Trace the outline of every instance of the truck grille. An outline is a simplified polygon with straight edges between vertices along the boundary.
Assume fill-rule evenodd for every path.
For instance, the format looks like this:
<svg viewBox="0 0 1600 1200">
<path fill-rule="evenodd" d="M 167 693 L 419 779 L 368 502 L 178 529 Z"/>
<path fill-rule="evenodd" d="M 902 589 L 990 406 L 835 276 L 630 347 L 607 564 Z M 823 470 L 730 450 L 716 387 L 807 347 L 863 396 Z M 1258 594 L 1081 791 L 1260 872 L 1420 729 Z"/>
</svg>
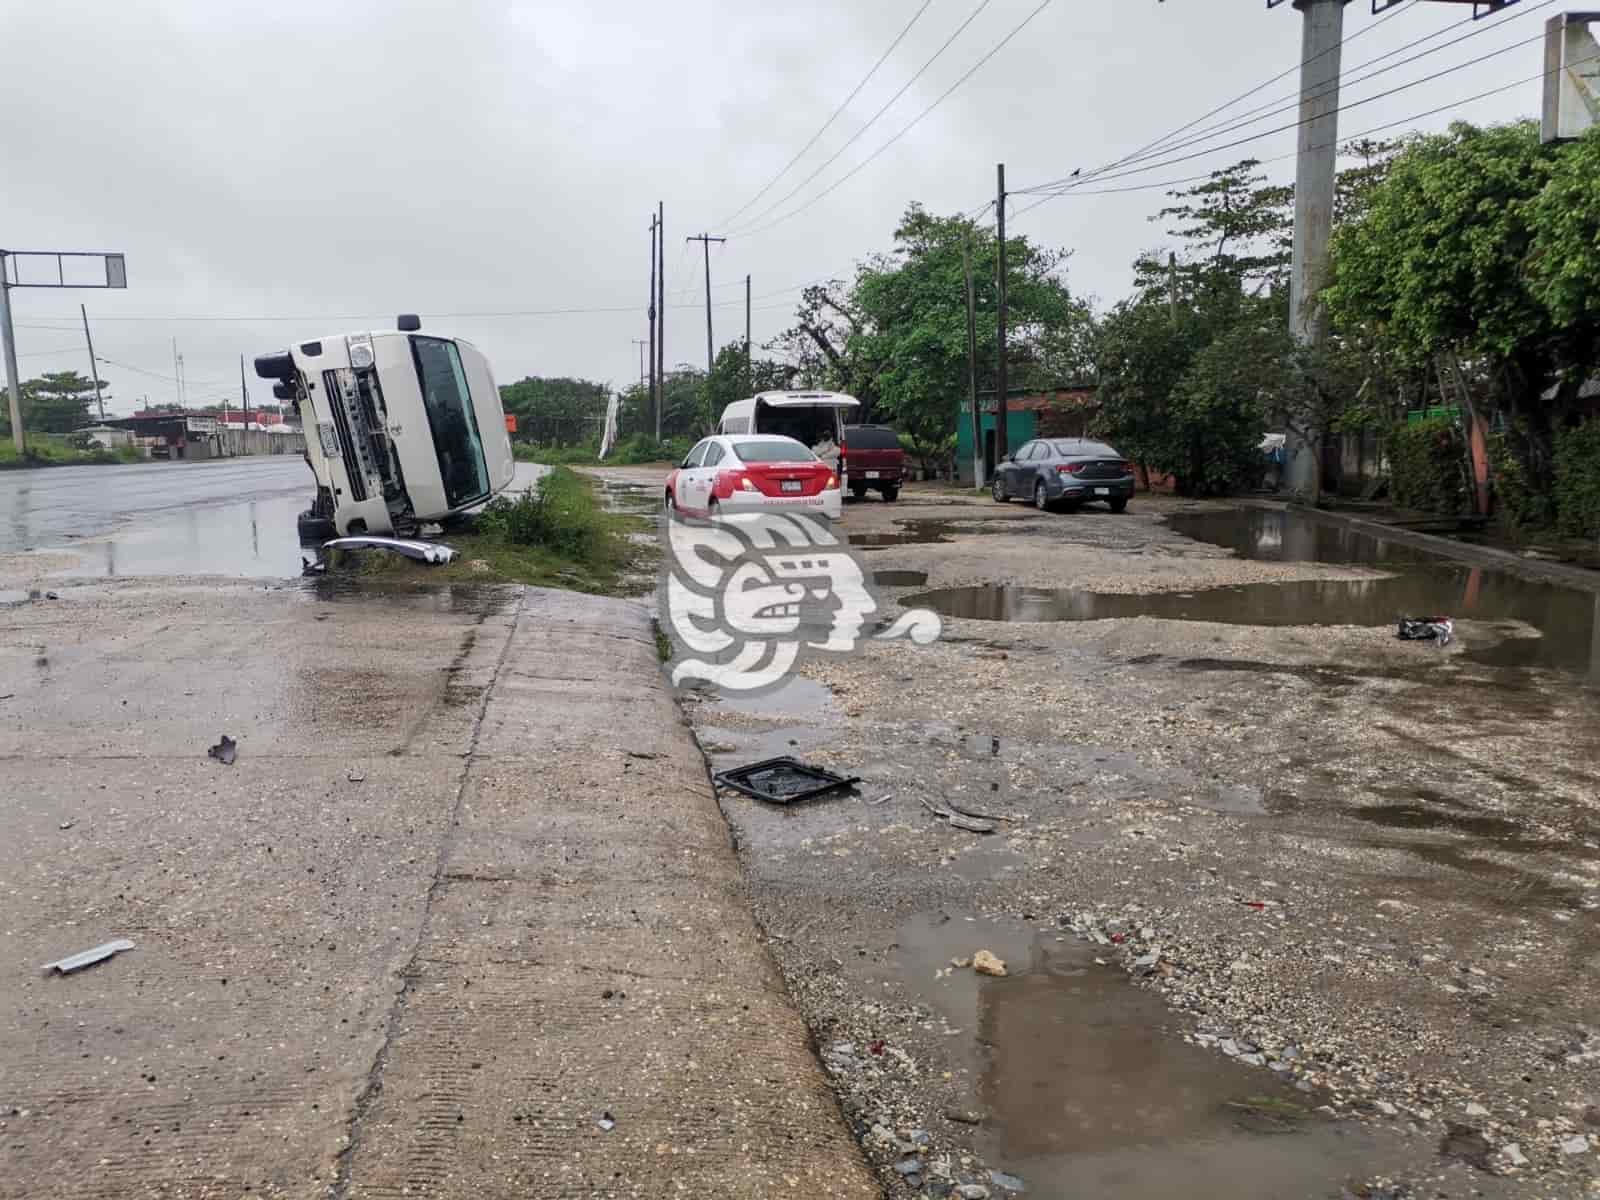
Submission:
<svg viewBox="0 0 1600 1200">
<path fill-rule="evenodd" d="M 329 369 L 323 373 L 325 393 L 336 430 L 352 496 L 355 501 L 365 501 L 369 494 L 369 478 L 375 474 L 370 465 L 370 439 L 356 389 L 353 372 Z"/>
</svg>

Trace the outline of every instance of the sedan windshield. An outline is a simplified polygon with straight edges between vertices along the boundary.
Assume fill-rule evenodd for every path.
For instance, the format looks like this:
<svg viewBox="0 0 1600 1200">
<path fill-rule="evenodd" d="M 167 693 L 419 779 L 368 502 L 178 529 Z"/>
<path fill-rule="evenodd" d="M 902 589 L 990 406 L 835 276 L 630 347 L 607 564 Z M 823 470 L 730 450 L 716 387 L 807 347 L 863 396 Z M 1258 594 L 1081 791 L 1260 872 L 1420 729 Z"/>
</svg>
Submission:
<svg viewBox="0 0 1600 1200">
<path fill-rule="evenodd" d="M 773 440 L 734 443 L 734 453 L 746 463 L 817 462 L 817 456 L 804 446 L 793 440 Z"/>
</svg>

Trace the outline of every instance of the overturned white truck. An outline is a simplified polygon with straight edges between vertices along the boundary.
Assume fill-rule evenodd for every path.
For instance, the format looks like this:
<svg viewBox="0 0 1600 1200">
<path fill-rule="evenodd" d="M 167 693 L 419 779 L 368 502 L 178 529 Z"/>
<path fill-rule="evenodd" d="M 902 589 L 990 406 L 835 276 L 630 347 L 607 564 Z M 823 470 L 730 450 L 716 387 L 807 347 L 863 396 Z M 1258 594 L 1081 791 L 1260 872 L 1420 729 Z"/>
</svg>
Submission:
<svg viewBox="0 0 1600 1200">
<path fill-rule="evenodd" d="M 402 314 L 395 329 L 347 333 L 306 341 L 254 359 L 257 375 L 274 381 L 274 395 L 295 405 L 306 434 L 306 457 L 316 479 L 316 498 L 299 519 L 300 540 L 311 544 L 336 535 L 412 533 L 422 521 L 441 521 L 482 504 L 511 483 L 515 465 L 500 396 L 485 356 L 465 340 L 422 335 L 417 317 Z"/>
</svg>

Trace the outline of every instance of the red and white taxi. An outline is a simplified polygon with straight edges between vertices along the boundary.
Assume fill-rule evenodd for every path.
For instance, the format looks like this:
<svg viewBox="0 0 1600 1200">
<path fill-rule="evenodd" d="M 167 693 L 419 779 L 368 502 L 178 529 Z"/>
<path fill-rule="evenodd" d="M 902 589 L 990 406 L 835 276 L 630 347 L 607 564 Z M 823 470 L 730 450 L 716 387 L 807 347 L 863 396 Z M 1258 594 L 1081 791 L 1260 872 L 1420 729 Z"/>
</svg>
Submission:
<svg viewBox="0 0 1600 1200">
<path fill-rule="evenodd" d="M 811 511 L 832 520 L 840 519 L 842 503 L 840 484 L 832 469 L 799 440 L 775 435 L 720 435 L 702 439 L 667 479 L 665 487 L 665 505 L 686 515 L 701 517 L 721 513 L 767 509 Z"/>
</svg>

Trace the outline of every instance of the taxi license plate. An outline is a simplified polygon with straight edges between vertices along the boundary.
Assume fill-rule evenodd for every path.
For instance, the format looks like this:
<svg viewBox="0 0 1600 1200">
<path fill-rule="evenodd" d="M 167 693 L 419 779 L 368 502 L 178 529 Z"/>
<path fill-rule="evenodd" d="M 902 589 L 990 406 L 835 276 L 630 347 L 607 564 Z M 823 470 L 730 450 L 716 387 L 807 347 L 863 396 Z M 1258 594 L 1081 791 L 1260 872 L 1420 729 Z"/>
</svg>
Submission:
<svg viewBox="0 0 1600 1200">
<path fill-rule="evenodd" d="M 1110 495 L 1110 489 L 1108 488 L 1094 488 L 1094 495 Z"/>
<path fill-rule="evenodd" d="M 869 470 L 864 472 L 864 477 L 868 479 L 876 479 L 880 477 L 880 473 L 877 471 Z"/>
<path fill-rule="evenodd" d="M 781 491 L 787 493 L 797 493 L 802 491 L 803 483 L 798 480 L 783 480 L 781 483 Z"/>
</svg>

